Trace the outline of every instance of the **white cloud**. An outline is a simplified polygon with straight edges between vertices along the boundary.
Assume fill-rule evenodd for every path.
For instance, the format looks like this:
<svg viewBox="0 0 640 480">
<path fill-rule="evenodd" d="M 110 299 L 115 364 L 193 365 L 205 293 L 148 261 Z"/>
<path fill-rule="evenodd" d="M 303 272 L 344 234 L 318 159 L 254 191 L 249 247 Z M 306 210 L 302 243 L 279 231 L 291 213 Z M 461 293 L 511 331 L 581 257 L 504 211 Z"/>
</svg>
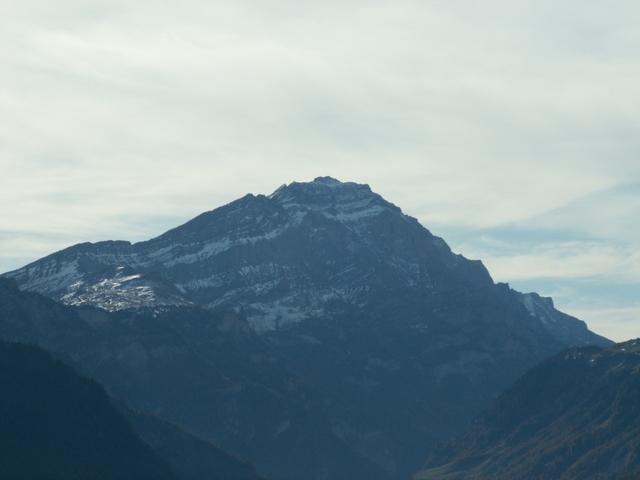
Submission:
<svg viewBox="0 0 640 480">
<path fill-rule="evenodd" d="M 640 183 L 629 183 L 634 180 L 632 176 L 629 181 L 611 188 L 589 194 L 572 202 L 538 216 L 526 220 L 527 228 L 531 229 L 555 231 L 566 231 L 590 237 L 617 241 L 624 240 L 636 243 L 640 246 L 640 230 L 637 219 L 640 218 Z"/>
</svg>

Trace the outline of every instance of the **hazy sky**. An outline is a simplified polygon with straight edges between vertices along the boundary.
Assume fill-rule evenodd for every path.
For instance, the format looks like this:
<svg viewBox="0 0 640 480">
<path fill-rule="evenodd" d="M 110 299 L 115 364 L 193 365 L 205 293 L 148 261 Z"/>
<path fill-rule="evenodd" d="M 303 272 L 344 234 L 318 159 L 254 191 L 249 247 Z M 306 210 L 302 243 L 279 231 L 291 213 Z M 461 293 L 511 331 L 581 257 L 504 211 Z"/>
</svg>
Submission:
<svg viewBox="0 0 640 480">
<path fill-rule="evenodd" d="M 635 1 L 556 0 L 462 1 L 301 1 L 241 0 L 225 1 L 3 0 L 0 5 L 0 271 L 9 270 L 72 243 L 113 238 L 135 240 L 147 238 L 248 192 L 269 193 L 281 184 L 325 175 L 368 184 L 468 257 L 483 259 L 496 280 L 554 297 L 559 307 L 586 320 L 594 330 L 618 340 L 640 336 L 640 5 Z"/>
</svg>

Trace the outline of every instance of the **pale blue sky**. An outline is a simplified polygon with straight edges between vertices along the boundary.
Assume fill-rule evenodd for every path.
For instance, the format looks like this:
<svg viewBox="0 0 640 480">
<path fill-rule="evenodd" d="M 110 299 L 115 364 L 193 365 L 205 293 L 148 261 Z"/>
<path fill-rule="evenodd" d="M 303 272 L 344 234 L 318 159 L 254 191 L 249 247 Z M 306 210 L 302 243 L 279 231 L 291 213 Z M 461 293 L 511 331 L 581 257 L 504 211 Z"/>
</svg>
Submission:
<svg viewBox="0 0 640 480">
<path fill-rule="evenodd" d="M 264 0 L 156 2 L 146 0 L 44 1 L 1 2 L 0 16 L 0 270 L 11 269 L 71 243 L 112 238 L 144 239 L 248 192 L 267 193 L 284 183 L 327 175 L 368 184 L 469 257 L 483 259 L 496 280 L 554 296 L 559 307 L 584 319 L 597 331 L 618 340 L 640 336 L 640 58 L 640 4 L 632 1 L 401 1 L 301 2 Z"/>
</svg>

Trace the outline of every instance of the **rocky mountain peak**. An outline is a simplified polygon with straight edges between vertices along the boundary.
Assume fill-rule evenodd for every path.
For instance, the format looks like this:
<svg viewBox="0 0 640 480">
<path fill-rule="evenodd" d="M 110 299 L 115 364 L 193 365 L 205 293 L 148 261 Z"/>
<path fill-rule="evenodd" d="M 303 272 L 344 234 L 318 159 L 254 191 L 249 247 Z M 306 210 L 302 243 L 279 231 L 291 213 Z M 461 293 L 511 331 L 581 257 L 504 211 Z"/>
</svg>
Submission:
<svg viewBox="0 0 640 480">
<path fill-rule="evenodd" d="M 320 214 L 327 218 L 346 224 L 360 223 L 378 215 L 391 213 L 404 217 L 400 209 L 371 190 L 369 185 L 350 182 L 343 182 L 331 177 L 318 177 L 310 182 L 295 182 L 280 187 L 268 197 L 276 204 L 285 209 L 294 220 L 300 220 L 308 211 Z"/>
<path fill-rule="evenodd" d="M 329 176 L 319 176 L 319 177 L 314 178 L 313 183 L 318 183 L 336 187 L 342 185 L 344 185 L 344 183 L 337 179 L 333 177 Z"/>
</svg>

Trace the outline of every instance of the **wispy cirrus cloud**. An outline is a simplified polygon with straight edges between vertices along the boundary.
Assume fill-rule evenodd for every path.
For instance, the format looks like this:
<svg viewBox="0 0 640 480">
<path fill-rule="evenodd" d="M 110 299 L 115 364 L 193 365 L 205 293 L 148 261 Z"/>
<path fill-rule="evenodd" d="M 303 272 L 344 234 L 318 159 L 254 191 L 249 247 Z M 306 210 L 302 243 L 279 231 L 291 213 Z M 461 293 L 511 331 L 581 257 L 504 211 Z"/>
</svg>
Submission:
<svg viewBox="0 0 640 480">
<path fill-rule="evenodd" d="M 589 242 L 568 242 L 543 244 L 531 250 L 515 252 L 494 256 L 490 254 L 478 254 L 488 266 L 495 277 L 501 279 L 514 281 L 536 279 L 556 279 L 560 278 L 573 279 L 602 277 L 614 278 L 618 281 L 636 282 L 640 283 L 640 253 L 636 246 L 624 248 L 608 244 Z"/>
</svg>

